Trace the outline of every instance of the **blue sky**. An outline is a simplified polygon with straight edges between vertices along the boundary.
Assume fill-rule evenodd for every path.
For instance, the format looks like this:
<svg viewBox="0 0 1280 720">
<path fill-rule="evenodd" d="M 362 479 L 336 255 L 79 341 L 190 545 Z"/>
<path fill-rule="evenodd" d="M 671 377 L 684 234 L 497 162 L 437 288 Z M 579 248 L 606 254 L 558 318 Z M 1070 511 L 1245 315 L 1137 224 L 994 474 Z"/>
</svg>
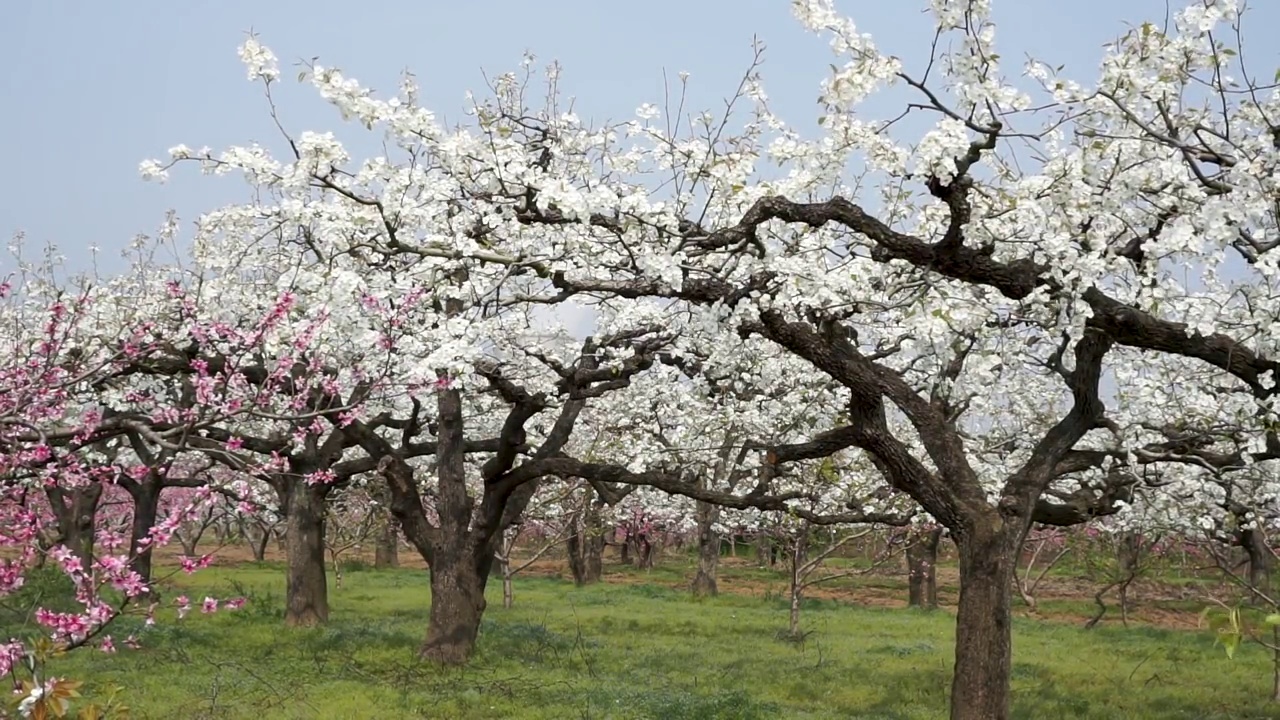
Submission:
<svg viewBox="0 0 1280 720">
<path fill-rule="evenodd" d="M 137 165 L 179 143 L 213 147 L 274 138 L 260 88 L 248 82 L 234 52 L 250 27 L 280 56 L 287 80 L 280 103 L 290 131 L 337 129 L 341 121 L 308 87 L 293 83 L 292 62 L 314 56 L 376 88 L 393 88 L 401 68 L 413 69 L 422 84 L 425 104 L 451 119 L 460 119 L 465 89 L 482 87 L 482 69 L 495 75 L 516 67 L 524 50 L 564 65 L 563 84 L 581 115 L 601 120 L 628 118 L 641 102 L 662 100 L 662 73 L 691 72 L 693 108 L 715 108 L 734 88 L 750 60 L 753 34 L 766 43 L 765 85 L 776 111 L 795 122 L 808 123 L 817 115 L 813 100 L 831 57 L 824 40 L 805 33 L 792 18 L 787 0 L 654 0 L 632 3 L 580 0 L 368 3 L 362 6 L 331 0 L 132 0 L 118 3 L 60 0 L 7 0 L 0 32 L 0 125 L 5 171 L 0 177 L 0 234 L 24 230 L 30 243 L 54 242 L 77 265 L 93 243 L 113 257 L 138 232 L 152 232 L 172 207 L 187 224 L 202 211 L 245 197 L 240 181 L 179 172 L 166 186 L 142 182 Z M 994 0 L 1001 54 L 1011 59 L 1033 54 L 1087 81 L 1093 77 L 1103 44 L 1123 30 L 1126 23 L 1164 18 L 1164 0 Z M 904 57 L 909 69 L 920 70 L 931 34 L 922 2 L 911 0 L 837 0 L 838 8 L 875 36 L 882 50 Z M 1254 0 L 1251 63 L 1267 79 L 1280 61 L 1280 48 L 1262 29 L 1280 27 L 1280 0 Z"/>
</svg>

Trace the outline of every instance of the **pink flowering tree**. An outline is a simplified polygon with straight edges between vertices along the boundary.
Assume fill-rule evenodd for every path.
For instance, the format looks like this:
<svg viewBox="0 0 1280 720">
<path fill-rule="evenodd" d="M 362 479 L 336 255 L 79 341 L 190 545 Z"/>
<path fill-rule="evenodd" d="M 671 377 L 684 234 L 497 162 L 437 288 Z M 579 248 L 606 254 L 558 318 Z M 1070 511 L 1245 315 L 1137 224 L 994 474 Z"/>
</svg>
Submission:
<svg viewBox="0 0 1280 720">
<path fill-rule="evenodd" d="M 130 543 L 130 524 L 121 511 L 129 497 L 118 485 L 120 478 L 134 471 L 127 452 L 129 433 L 140 432 L 156 443 L 191 430 L 195 417 L 176 411 L 158 397 L 129 397 L 129 379 L 139 366 L 165 361 L 170 350 L 154 333 L 161 315 L 183 313 L 183 295 L 121 278 L 97 286 L 86 283 L 58 286 L 45 269 L 23 266 L 20 284 L 0 283 L 3 357 L 0 378 L 0 540 L 7 554 L 0 562 L 0 596 L 21 590 L 27 572 L 47 559 L 71 582 L 73 610 L 34 608 L 33 619 L 48 634 L 34 641 L 12 638 L 0 654 L 0 674 L 12 674 L 22 688 L 17 698 L 29 712 L 43 703 L 66 700 L 71 683 L 42 675 L 44 663 L 56 652 L 92 645 L 110 653 L 116 647 L 108 628 L 124 612 L 141 612 L 151 621 L 155 604 L 144 602 L 151 585 L 135 564 L 138 546 L 157 547 L 168 542 L 176 528 L 209 501 L 210 492 L 199 493 L 163 517 L 153 517 L 135 543 Z M 105 500 L 110 512 L 99 515 Z"/>
</svg>

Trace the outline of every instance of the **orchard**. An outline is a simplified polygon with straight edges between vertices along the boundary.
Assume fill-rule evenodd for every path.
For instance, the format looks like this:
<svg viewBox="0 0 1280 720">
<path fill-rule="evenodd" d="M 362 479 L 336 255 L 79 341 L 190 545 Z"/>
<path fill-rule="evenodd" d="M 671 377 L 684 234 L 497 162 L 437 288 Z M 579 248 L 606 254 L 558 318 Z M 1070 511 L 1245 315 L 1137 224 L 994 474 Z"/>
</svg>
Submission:
<svg viewBox="0 0 1280 720">
<path fill-rule="evenodd" d="M 1246 44 L 1251 12 L 1236 0 L 1202 0 L 1120 30 L 1091 75 L 1067 74 L 1050 58 L 1002 58 L 990 0 L 933 0 L 925 5 L 935 31 L 910 54 L 889 55 L 832 0 L 793 0 L 793 17 L 831 50 L 830 68 L 817 68 L 817 126 L 792 123 L 771 108 L 763 45 L 720 110 L 684 107 L 689 77 L 671 78 L 666 99 L 637 97 L 634 119 L 586 121 L 561 87 L 561 66 L 526 60 L 470 97 L 461 123 L 423 105 L 415 75 L 377 93 L 321 58 L 284 69 L 264 38 L 249 34 L 238 55 L 278 136 L 271 141 L 208 149 L 197 136 L 140 165 L 145 180 L 230 190 L 242 198 L 134 243 L 124 272 L 75 273 L 15 242 L 0 305 L 0 587 L 5 645 L 0 650 L 14 717 L 197 717 L 348 717 L 944 717 L 985 720 L 1025 717 L 1275 717 L 1280 711 L 1280 483 L 1280 87 L 1272 48 Z M 280 98 L 317 94 L 334 112 L 291 118 Z M 362 158 L 322 124 L 371 137 L 383 152 Z M 191 666 L 187 678 L 158 681 L 165 663 Z"/>
</svg>

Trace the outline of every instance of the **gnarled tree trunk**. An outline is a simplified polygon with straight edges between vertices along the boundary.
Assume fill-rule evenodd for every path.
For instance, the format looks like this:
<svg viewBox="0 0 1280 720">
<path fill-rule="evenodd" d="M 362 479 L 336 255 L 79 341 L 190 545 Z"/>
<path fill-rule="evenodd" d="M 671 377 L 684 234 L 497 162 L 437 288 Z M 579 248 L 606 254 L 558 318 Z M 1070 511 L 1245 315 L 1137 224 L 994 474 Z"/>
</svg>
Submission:
<svg viewBox="0 0 1280 720">
<path fill-rule="evenodd" d="M 153 547 L 146 541 L 157 520 L 162 489 L 151 483 L 146 483 L 127 487 L 133 501 L 133 508 L 131 528 L 130 561 L 131 569 L 135 572 L 149 585 L 151 581 Z"/>
<path fill-rule="evenodd" d="M 484 593 L 493 562 L 493 552 L 477 549 L 463 536 L 464 548 L 438 547 L 430 569 L 431 600 L 429 622 L 426 639 L 420 650 L 420 658 L 446 665 L 461 665 L 467 662 L 474 651 L 482 618 L 486 607 Z"/>
<path fill-rule="evenodd" d="M 90 568 L 93 564 L 96 514 L 103 490 L 102 484 L 97 481 L 86 486 L 65 491 L 56 486 L 46 489 L 46 495 L 54 512 L 61 536 L 60 543 L 66 546 L 81 562 L 84 568 Z"/>
<path fill-rule="evenodd" d="M 1264 593 L 1269 593 L 1271 582 L 1271 572 L 1274 562 L 1274 558 L 1268 545 L 1265 534 L 1255 529 L 1247 529 L 1242 531 L 1240 538 L 1240 542 L 1247 556 L 1248 562 L 1248 577 L 1250 585 L 1254 588 Z"/>
<path fill-rule="evenodd" d="M 375 554 L 374 565 L 375 569 L 385 569 L 398 567 L 398 557 L 399 535 L 398 528 L 393 518 L 388 517 L 384 521 L 384 525 L 379 533 L 375 547 Z"/>
<path fill-rule="evenodd" d="M 713 527 L 719 516 L 719 508 L 711 503 L 697 501 L 695 513 L 698 536 L 698 560 L 696 573 L 691 588 L 694 596 L 713 596 L 717 594 L 717 574 L 720 551 L 720 537 Z"/>
<path fill-rule="evenodd" d="M 600 516 L 601 503 L 600 499 L 592 499 L 593 491 L 588 487 L 588 495 L 581 508 L 570 521 L 573 528 L 567 538 L 567 552 L 570 569 L 576 584 L 580 586 L 601 581 L 602 576 L 605 539 Z"/>
<path fill-rule="evenodd" d="M 325 560 L 325 489 L 289 478 L 282 501 L 285 512 L 285 549 L 287 558 L 286 581 L 286 604 L 285 623 L 289 626 L 311 626 L 327 622 L 329 614 Z"/>
<path fill-rule="evenodd" d="M 951 720 L 1010 720 L 1009 684 L 1011 664 L 1011 586 L 1024 533 L 1007 525 L 998 532 L 984 527 L 958 537 L 960 581 L 959 603 L 956 624 L 956 648 L 954 675 L 951 696 Z"/>
<path fill-rule="evenodd" d="M 940 527 L 916 535 L 906 549 L 906 557 L 908 570 L 909 594 L 908 603 L 910 607 L 917 607 L 925 609 L 936 609 L 938 605 L 936 578 L 936 568 L 938 549 L 942 533 Z"/>
</svg>

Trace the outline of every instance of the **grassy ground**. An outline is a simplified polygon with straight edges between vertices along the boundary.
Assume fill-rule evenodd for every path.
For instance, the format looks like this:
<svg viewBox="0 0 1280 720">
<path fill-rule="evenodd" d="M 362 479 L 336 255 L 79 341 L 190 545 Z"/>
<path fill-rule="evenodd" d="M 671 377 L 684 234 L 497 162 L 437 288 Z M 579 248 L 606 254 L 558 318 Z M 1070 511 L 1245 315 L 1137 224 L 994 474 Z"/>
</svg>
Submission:
<svg viewBox="0 0 1280 720">
<path fill-rule="evenodd" d="M 778 639 L 786 621 L 785 603 L 770 590 L 695 601 L 673 586 L 684 582 L 680 568 L 613 575 L 613 582 L 582 589 L 552 577 L 517 578 L 515 608 L 504 611 L 495 582 L 477 656 L 470 668 L 446 671 L 420 665 L 412 657 L 425 629 L 428 589 L 422 570 L 347 571 L 342 589 L 332 591 L 333 621 L 325 628 L 287 631 L 280 624 L 282 580 L 280 566 L 243 564 L 180 578 L 190 596 L 247 594 L 250 604 L 240 612 L 192 616 L 178 624 L 169 617 L 142 634 L 145 649 L 108 655 L 84 651 L 56 661 L 56 674 L 87 679 L 89 688 L 114 682 L 125 687 L 136 718 L 209 718 L 802 718 L 929 719 L 944 717 L 952 649 L 952 618 L 945 610 L 930 614 L 896 608 L 855 606 L 832 599 L 809 601 L 801 621 L 811 633 L 802 645 Z M 1020 618 L 1015 621 L 1015 717 L 1037 719 L 1226 719 L 1277 718 L 1280 712 L 1265 701 L 1270 681 L 1267 657 L 1250 646 L 1228 662 L 1206 633 L 1145 626 L 1107 626 L 1084 632 L 1076 624 Z M 729 568 L 742 587 L 765 587 L 777 577 L 764 571 Z"/>
</svg>

